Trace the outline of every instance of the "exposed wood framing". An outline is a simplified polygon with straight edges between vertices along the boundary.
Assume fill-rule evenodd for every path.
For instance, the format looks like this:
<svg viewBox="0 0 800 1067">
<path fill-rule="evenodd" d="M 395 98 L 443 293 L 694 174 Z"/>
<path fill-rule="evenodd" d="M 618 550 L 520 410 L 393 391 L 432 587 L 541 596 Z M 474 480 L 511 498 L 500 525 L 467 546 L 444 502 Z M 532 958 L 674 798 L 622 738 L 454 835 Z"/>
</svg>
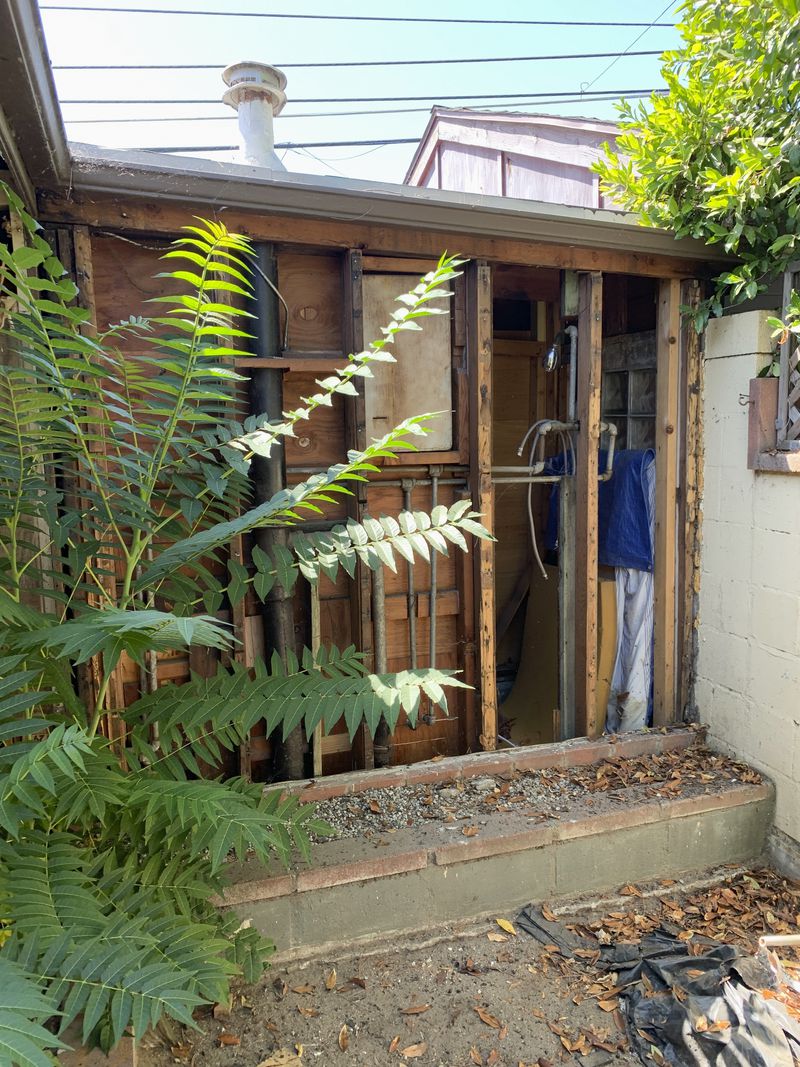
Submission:
<svg viewBox="0 0 800 1067">
<path fill-rule="evenodd" d="M 321 248 L 362 248 L 366 253 L 439 258 L 444 249 L 456 250 L 462 255 L 507 264 L 632 274 L 654 277 L 689 277 L 698 273 L 697 262 L 692 259 L 569 244 L 424 229 L 418 227 L 381 225 L 362 220 L 355 222 L 264 214 L 233 209 L 224 211 L 224 222 L 231 230 L 249 235 L 254 240 L 283 242 Z M 94 195 L 89 199 L 77 194 L 70 200 L 45 195 L 40 198 L 39 215 L 45 221 L 77 223 L 129 232 L 175 234 L 199 209 L 213 214 L 213 206 L 187 202 L 144 200 Z"/>
<path fill-rule="evenodd" d="M 97 319 L 91 241 L 91 236 L 86 226 L 76 226 L 73 231 L 73 244 L 76 281 L 80 291 L 78 301 L 89 313 L 91 318 L 81 329 L 87 336 L 94 336 L 97 329 Z M 122 667 L 119 663 L 112 673 L 105 700 L 108 709 L 120 709 L 125 706 Z M 89 449 L 95 454 L 95 461 L 99 470 L 107 469 L 107 453 L 104 447 L 102 433 L 96 431 L 90 436 Z M 102 679 L 102 657 L 94 657 L 90 662 L 90 689 L 96 699 Z M 105 716 L 104 728 L 109 738 L 114 739 L 121 735 L 121 725 L 111 714 Z M 113 601 L 117 601 L 116 576 L 109 574 L 101 579 Z M 108 569 L 108 560 L 93 560 L 93 568 L 99 574 Z M 99 594 L 87 595 L 88 604 L 95 607 L 101 606 L 102 600 Z"/>
<path fill-rule="evenodd" d="M 656 454 L 655 523 L 653 695 L 654 704 L 653 721 L 656 726 L 665 725 L 675 720 L 677 703 L 676 678 L 676 606 L 677 556 L 676 552 L 679 431 L 680 335 L 680 281 L 671 279 L 660 281 L 658 298 L 657 345 Z"/>
<path fill-rule="evenodd" d="M 468 267 L 468 352 L 470 383 L 470 465 L 473 502 L 489 529 L 493 527 L 492 443 L 492 268 L 484 261 L 473 261 Z M 494 574 L 494 544 L 486 539 L 476 543 L 474 551 L 477 610 L 477 645 L 481 703 L 481 746 L 492 751 L 496 746 L 498 718 L 497 711 Z"/>
<path fill-rule="evenodd" d="M 363 315 L 363 264 L 360 249 L 349 249 L 344 256 L 343 269 L 344 320 L 344 339 L 347 350 L 353 354 L 363 350 L 365 345 Z M 358 648 L 364 653 L 364 661 L 369 670 L 374 670 L 373 640 L 371 608 L 371 573 L 366 565 L 359 562 L 356 573 L 355 591 L 352 600 L 352 632 Z M 366 445 L 366 423 L 363 378 L 356 379 L 357 397 L 345 397 L 345 441 L 348 449 L 363 450 Z M 374 752 L 372 738 L 364 724 L 359 729 L 354 742 L 354 755 L 357 763 L 364 768 L 374 768 Z M 353 485 L 354 496 L 347 498 L 348 515 L 358 521 L 363 519 L 367 505 L 367 485 L 356 481 Z"/>
<path fill-rule="evenodd" d="M 689 315 L 685 315 L 681 325 L 681 406 L 683 491 L 680 498 L 679 530 L 683 530 L 683 551 L 679 553 L 679 573 L 678 588 L 681 592 L 679 619 L 679 632 L 681 640 L 681 661 L 679 671 L 679 694 L 678 711 L 683 718 L 693 705 L 694 668 L 696 649 L 697 603 L 699 591 L 702 511 L 699 504 L 702 496 L 703 467 L 702 343 Z M 701 299 L 701 283 L 694 279 L 681 284 L 681 306 L 696 308 Z"/>
<path fill-rule="evenodd" d="M 597 736 L 602 728 L 596 705 L 598 617 L 598 454 L 600 431 L 601 357 L 602 345 L 602 273 L 592 272 L 580 276 L 577 369 L 577 415 L 581 430 L 576 434 L 575 465 L 576 516 L 575 521 L 575 688 L 575 729 L 578 736 Z"/>
</svg>

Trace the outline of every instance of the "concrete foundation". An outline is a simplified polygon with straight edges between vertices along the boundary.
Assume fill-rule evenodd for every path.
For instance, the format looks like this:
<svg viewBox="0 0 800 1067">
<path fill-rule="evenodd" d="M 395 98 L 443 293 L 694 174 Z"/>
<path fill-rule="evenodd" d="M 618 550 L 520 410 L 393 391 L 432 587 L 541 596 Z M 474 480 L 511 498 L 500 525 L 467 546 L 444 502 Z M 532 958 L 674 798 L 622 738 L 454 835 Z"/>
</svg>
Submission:
<svg viewBox="0 0 800 1067">
<path fill-rule="evenodd" d="M 421 849 L 418 831 L 399 831 L 379 857 L 365 852 L 363 842 L 338 840 L 318 847 L 338 852 L 338 862 L 289 876 L 259 877 L 256 868 L 241 867 L 224 903 L 276 942 L 282 954 L 296 959 L 345 945 L 362 944 L 390 935 L 403 935 L 492 914 L 508 914 L 528 902 L 609 890 L 627 883 L 704 870 L 721 864 L 751 862 L 763 855 L 773 814 L 774 792 L 771 784 L 735 786 L 717 793 L 672 800 L 654 800 L 616 811 L 510 833 L 493 824 L 479 837 Z"/>
</svg>

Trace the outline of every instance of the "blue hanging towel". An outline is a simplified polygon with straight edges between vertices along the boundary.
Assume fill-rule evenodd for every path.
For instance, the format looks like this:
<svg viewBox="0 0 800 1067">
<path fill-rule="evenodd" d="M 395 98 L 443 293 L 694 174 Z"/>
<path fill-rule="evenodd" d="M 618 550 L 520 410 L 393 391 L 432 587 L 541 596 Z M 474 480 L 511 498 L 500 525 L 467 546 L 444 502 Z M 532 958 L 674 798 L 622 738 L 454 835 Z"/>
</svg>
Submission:
<svg viewBox="0 0 800 1067">
<path fill-rule="evenodd" d="M 612 477 L 599 485 L 598 544 L 599 564 L 648 571 L 653 571 L 654 553 L 645 471 L 655 459 L 654 449 L 620 450 L 615 453 Z M 557 547 L 559 483 L 555 483 L 551 494 L 545 542 L 549 550 Z M 561 454 L 548 461 L 546 473 L 561 474 L 564 470 L 564 460 Z M 599 470 L 605 470 L 606 454 L 603 449 L 599 453 Z"/>
</svg>

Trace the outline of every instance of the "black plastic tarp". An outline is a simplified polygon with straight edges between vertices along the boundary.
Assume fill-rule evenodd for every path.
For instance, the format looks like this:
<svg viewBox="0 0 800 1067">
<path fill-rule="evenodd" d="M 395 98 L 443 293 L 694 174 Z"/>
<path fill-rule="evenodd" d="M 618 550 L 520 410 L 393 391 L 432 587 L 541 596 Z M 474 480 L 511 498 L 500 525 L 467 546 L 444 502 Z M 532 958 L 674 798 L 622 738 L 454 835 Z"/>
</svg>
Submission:
<svg viewBox="0 0 800 1067">
<path fill-rule="evenodd" d="M 798 1067 L 800 1063 L 800 1027 L 779 1001 L 764 995 L 764 991 L 776 990 L 785 976 L 775 971 L 767 958 L 750 956 L 734 947 L 701 937 L 683 940 L 676 929 L 660 929 L 638 943 L 603 947 L 596 967 L 615 973 L 621 1009 L 625 1017 L 631 1046 L 645 1065 L 665 1064 L 671 1067 Z M 518 926 L 542 943 L 557 945 L 564 956 L 572 956 L 575 949 L 599 948 L 598 943 L 579 937 L 560 923 L 545 919 L 538 907 L 528 906 L 517 917 Z"/>
</svg>

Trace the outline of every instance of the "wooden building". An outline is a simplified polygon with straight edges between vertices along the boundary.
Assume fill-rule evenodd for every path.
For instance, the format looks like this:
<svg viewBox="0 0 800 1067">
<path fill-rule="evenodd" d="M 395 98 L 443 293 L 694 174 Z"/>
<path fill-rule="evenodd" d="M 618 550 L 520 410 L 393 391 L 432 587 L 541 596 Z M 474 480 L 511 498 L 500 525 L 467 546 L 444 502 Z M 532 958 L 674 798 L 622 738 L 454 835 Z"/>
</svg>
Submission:
<svg viewBox="0 0 800 1067">
<path fill-rule="evenodd" d="M 524 599 L 540 595 L 525 575 L 531 569 L 525 484 L 497 469 L 523 466 L 515 450 L 531 423 L 567 417 L 569 369 L 544 370 L 543 358 L 568 319 L 577 326 L 577 392 L 573 524 L 567 535 L 570 562 L 541 601 L 531 685 L 555 693 L 539 725 L 539 740 L 599 733 L 604 719 L 598 695 L 598 463 L 605 374 L 649 372 L 650 435 L 656 451 L 655 723 L 681 720 L 689 678 L 696 543 L 699 340 L 681 321 L 679 307 L 695 300 L 715 254 L 705 246 L 638 225 L 634 218 L 616 213 L 480 195 L 290 174 L 143 152 L 107 151 L 64 142 L 48 65 L 27 62 L 27 89 L 0 83 L 2 154 L 12 178 L 72 266 L 86 302 L 100 324 L 146 311 L 146 299 L 161 292 L 157 257 L 193 214 L 223 219 L 228 227 L 272 247 L 277 258 L 278 287 L 287 306 L 285 347 L 270 365 L 283 371 L 286 406 L 377 332 L 392 302 L 446 250 L 469 257 L 446 318 L 413 339 L 386 381 L 349 402 L 343 398 L 286 445 L 289 482 L 359 446 L 396 419 L 430 408 L 450 411 L 421 453 L 387 465 L 352 506 L 363 515 L 450 502 L 468 493 L 498 539 L 461 554 L 384 577 L 389 671 L 415 664 L 457 668 L 474 688 L 452 700 L 448 717 L 399 726 L 391 741 L 391 762 L 402 763 L 498 745 L 497 659 L 518 670 L 523 659 Z M 374 662 L 373 577 L 365 570 L 355 581 L 322 582 L 320 609 L 321 640 L 343 646 L 353 641 Z M 372 741 L 361 733 L 352 748 L 343 733 L 322 741 L 323 774 L 373 764 Z M 258 606 L 248 602 L 232 619 L 248 662 L 265 654 Z M 214 670 L 200 650 L 159 660 L 159 680 L 182 680 L 191 669 Z M 22 3 L 1 5 L 21 53 L 44 47 L 18 24 Z M 309 643 L 311 604 L 299 594 L 295 606 L 298 643 Z M 268 774 L 269 742 L 256 736 L 250 756 L 255 777 Z M 533 489 L 534 521 L 542 535 L 549 483 Z M 138 693 L 138 676 L 132 670 L 122 679 L 126 701 Z M 37 100 L 36 114 L 25 114 L 25 100 Z M 247 544 L 231 546 L 247 561 Z"/>
<path fill-rule="evenodd" d="M 590 167 L 601 157 L 603 143 L 615 143 L 617 128 L 615 122 L 596 119 L 513 112 L 505 113 L 435 106 L 404 179 L 408 185 L 430 188 L 469 192 L 590 208 L 612 208 L 600 190 L 599 177 Z"/>
</svg>

